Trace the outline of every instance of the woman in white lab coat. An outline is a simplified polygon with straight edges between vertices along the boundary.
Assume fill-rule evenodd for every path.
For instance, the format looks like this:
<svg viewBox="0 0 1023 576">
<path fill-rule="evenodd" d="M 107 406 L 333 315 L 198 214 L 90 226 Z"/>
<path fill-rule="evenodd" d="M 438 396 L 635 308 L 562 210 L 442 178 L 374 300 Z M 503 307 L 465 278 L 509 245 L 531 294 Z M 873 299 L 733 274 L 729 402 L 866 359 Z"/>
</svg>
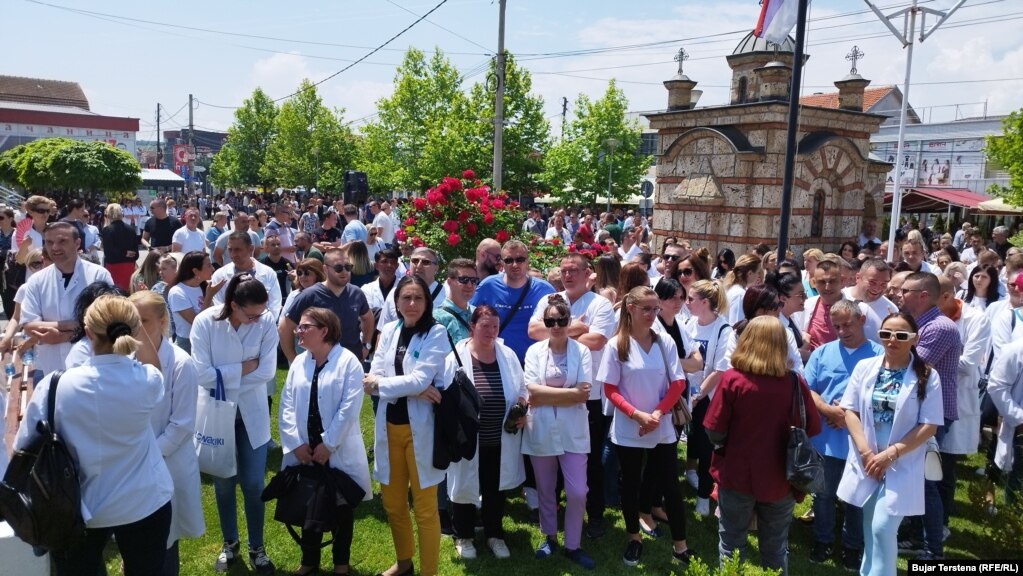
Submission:
<svg viewBox="0 0 1023 576">
<path fill-rule="evenodd" d="M 172 501 L 172 519 L 164 568 L 161 576 L 176 576 L 179 572 L 179 540 L 183 538 L 197 538 L 205 533 L 205 523 L 202 509 L 200 475 L 193 441 L 197 400 L 196 371 L 192 357 L 169 341 L 169 317 L 165 300 L 153 291 L 139 291 L 129 297 L 139 313 L 142 326 L 139 336 L 142 345 L 136 355 L 137 359 L 160 370 L 164 379 L 164 396 L 151 415 L 151 422 L 160 450 L 174 483 L 174 495 Z"/>
<path fill-rule="evenodd" d="M 571 310 L 564 298 L 557 294 L 550 296 L 542 317 L 550 337 L 531 345 L 525 356 L 524 380 L 529 396 L 529 411 L 522 441 L 522 453 L 530 456 L 536 480 L 540 511 L 540 526 L 545 538 L 536 552 L 538 559 L 550 556 L 557 547 L 557 479 L 559 468 L 565 480 L 566 501 L 564 546 L 566 555 L 575 562 L 588 569 L 594 568 L 593 560 L 580 547 L 587 492 L 586 472 L 590 443 L 587 403 L 592 385 L 592 362 L 589 348 L 567 337 L 567 327 L 571 322 Z"/>
<path fill-rule="evenodd" d="M 474 540 L 476 508 L 478 502 L 488 545 L 498 558 L 505 558 L 510 554 L 504 541 L 503 522 L 505 498 L 503 491 L 516 488 L 526 480 L 521 448 L 523 439 L 517 430 L 510 434 L 504 427 L 505 417 L 514 404 L 526 405 L 527 392 L 524 383 L 522 369 L 513 350 L 497 341 L 500 319 L 495 309 L 487 305 L 479 305 L 475 309 L 469 321 L 471 337 L 456 344 L 454 352 L 447 359 L 447 382 L 451 379 L 459 365 L 463 366 L 465 374 L 473 383 L 480 397 L 480 410 L 477 452 L 473 459 L 452 463 L 447 472 L 448 495 L 453 505 L 452 509 L 456 549 L 462 558 L 475 558 Z M 524 416 L 519 423 L 519 429 L 526 424 Z"/>
<path fill-rule="evenodd" d="M 141 344 L 132 336 L 141 330 L 141 322 L 135 307 L 124 297 L 102 296 L 90 307 L 85 317 L 85 329 L 95 352 L 83 365 L 66 371 L 60 379 L 56 392 L 55 429 L 66 442 L 77 465 L 81 484 L 82 513 L 87 528 L 84 540 L 65 552 L 52 554 L 58 575 L 96 574 L 103 562 L 103 549 L 113 535 L 121 552 L 125 575 L 158 575 L 163 567 L 172 512 L 173 483 L 149 422 L 164 394 L 163 378 L 157 369 L 141 364 L 129 357 Z M 52 375 L 44 378 L 35 389 L 13 446 L 15 450 L 25 448 L 35 436 L 38 422 L 45 418 Z"/>
<path fill-rule="evenodd" d="M 226 571 L 237 559 L 240 548 L 238 534 L 235 488 L 240 485 L 242 491 L 248 535 L 249 559 L 258 574 L 272 574 L 275 568 L 265 552 L 263 544 L 264 505 L 260 497 L 264 486 L 267 448 L 270 440 L 270 422 L 266 383 L 276 372 L 276 353 L 279 340 L 274 315 L 267 311 L 269 296 L 261 281 L 250 274 L 245 273 L 232 277 L 225 290 L 224 304 L 212 306 L 195 317 L 191 331 L 192 353 L 198 375 L 197 380 L 203 394 L 216 387 L 218 375 L 222 378 L 228 400 L 236 404 L 235 436 L 238 474 L 230 478 L 214 478 L 214 485 L 217 507 L 224 544 L 215 564 L 216 571 Z"/>
<path fill-rule="evenodd" d="M 341 324 L 337 316 L 328 309 L 313 307 L 304 311 L 295 329 L 300 345 L 306 350 L 292 362 L 281 397 L 279 427 L 283 455 L 282 469 L 297 465 L 323 465 L 344 472 L 364 490 L 368 500 L 372 495 L 367 456 L 360 429 L 360 412 L 363 401 L 362 364 L 352 353 L 340 346 Z M 336 508 L 338 526 L 333 532 L 332 558 L 335 574 L 348 573 L 354 524 L 353 502 Z M 303 530 L 301 546 L 302 554 L 301 567 L 293 574 L 300 576 L 317 572 L 320 564 L 322 532 Z"/>
<path fill-rule="evenodd" d="M 444 472 L 433 466 L 434 404 L 440 401 L 440 393 L 433 385 L 442 383 L 445 361 L 450 349 L 446 328 L 433 320 L 433 304 L 427 284 L 418 276 L 408 275 L 400 279 L 394 291 L 399 320 L 387 323 L 382 329 L 369 374 L 364 377 L 364 390 L 380 399 L 376 412 L 374 443 L 374 477 L 381 485 L 381 494 L 395 546 L 397 562 L 384 572 L 387 576 L 412 576 L 415 544 L 408 508 L 408 495 L 411 490 L 419 540 L 421 576 L 437 576 L 439 563 L 440 525 L 437 502 L 437 485 L 444 479 Z"/>
<path fill-rule="evenodd" d="M 924 514 L 924 477 L 925 443 L 944 422 L 940 382 L 937 372 L 912 351 L 919 329 L 909 314 L 893 313 L 883 320 L 879 335 L 886 352 L 883 356 L 862 361 L 854 368 L 841 403 L 846 412 L 846 422 L 850 436 L 850 448 L 845 471 L 837 492 L 839 499 L 863 508 L 864 550 L 860 573 L 865 576 L 896 575 L 897 531 L 902 517 Z"/>
</svg>

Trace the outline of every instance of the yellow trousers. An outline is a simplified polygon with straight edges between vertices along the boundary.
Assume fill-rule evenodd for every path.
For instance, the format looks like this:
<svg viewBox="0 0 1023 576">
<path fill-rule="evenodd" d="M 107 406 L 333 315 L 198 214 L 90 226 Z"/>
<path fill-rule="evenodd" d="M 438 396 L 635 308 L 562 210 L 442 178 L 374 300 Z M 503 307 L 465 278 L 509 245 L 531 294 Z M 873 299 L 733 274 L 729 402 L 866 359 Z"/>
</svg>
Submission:
<svg viewBox="0 0 1023 576">
<path fill-rule="evenodd" d="M 394 425 L 387 423 L 386 428 L 388 443 L 388 455 L 390 467 L 389 483 L 381 486 L 382 504 L 387 515 L 398 560 L 411 560 L 415 553 L 415 544 L 408 504 L 408 492 L 411 487 L 413 507 L 419 536 L 420 562 L 419 575 L 424 576 L 437 576 L 439 567 L 440 525 L 437 503 L 437 485 L 425 489 L 420 486 L 413 447 L 413 440 L 410 425 Z"/>
</svg>

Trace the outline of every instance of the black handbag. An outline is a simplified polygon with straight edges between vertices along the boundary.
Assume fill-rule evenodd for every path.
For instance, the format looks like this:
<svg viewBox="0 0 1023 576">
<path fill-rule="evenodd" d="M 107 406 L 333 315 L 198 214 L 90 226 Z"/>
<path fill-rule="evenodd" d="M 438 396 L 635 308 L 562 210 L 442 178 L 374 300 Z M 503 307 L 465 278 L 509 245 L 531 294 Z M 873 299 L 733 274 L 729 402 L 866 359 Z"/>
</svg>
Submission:
<svg viewBox="0 0 1023 576">
<path fill-rule="evenodd" d="M 786 455 L 786 477 L 792 488 L 803 493 L 814 493 L 823 492 L 825 488 L 824 465 L 823 457 L 819 454 L 812 444 L 806 432 L 806 418 L 805 403 L 802 396 L 798 376 L 793 371 L 793 408 L 798 407 L 800 419 L 800 426 L 791 426 Z"/>
<path fill-rule="evenodd" d="M 688 380 L 686 380 L 686 388 L 676 401 L 671 410 L 671 417 L 673 426 L 677 432 L 692 421 L 692 415 L 686 400 L 686 392 L 688 389 Z M 664 364 L 666 376 L 668 380 L 669 388 L 671 383 L 671 373 L 670 368 L 667 362 L 667 355 L 663 344 L 659 337 L 655 340 L 659 347 Z"/>
<path fill-rule="evenodd" d="M 347 502 L 337 489 L 329 476 L 331 470 L 326 466 L 315 464 L 286 467 L 273 478 L 263 491 L 262 498 L 264 502 L 274 499 L 278 502 L 273 516 L 276 521 L 283 523 L 295 541 L 301 543 L 300 537 L 293 527 L 299 527 L 306 530 L 329 533 L 337 527 L 336 509 Z M 329 540 L 321 545 L 329 545 L 333 540 Z"/>
</svg>

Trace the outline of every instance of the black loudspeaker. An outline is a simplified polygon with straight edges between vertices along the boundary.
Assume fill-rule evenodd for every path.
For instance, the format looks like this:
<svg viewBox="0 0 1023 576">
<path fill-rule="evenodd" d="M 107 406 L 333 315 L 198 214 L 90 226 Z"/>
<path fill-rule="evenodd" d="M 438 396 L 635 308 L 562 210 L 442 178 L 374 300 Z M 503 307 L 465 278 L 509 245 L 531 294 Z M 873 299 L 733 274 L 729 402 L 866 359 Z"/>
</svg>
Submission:
<svg viewBox="0 0 1023 576">
<path fill-rule="evenodd" d="M 357 206 L 364 204 L 368 199 L 368 180 L 365 172 L 350 170 L 345 172 L 344 181 L 344 200 L 346 204 L 353 204 Z"/>
</svg>

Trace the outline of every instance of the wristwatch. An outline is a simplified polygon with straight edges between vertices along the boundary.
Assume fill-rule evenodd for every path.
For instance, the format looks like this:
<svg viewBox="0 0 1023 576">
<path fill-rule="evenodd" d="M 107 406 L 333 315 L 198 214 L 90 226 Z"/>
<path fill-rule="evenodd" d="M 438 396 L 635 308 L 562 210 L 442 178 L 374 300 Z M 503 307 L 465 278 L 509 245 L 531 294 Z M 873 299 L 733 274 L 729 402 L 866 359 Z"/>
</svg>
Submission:
<svg viewBox="0 0 1023 576">
<path fill-rule="evenodd" d="M 368 343 L 363 343 L 363 348 L 367 351 L 368 351 L 372 348 L 371 344 L 367 342 Z"/>
</svg>

